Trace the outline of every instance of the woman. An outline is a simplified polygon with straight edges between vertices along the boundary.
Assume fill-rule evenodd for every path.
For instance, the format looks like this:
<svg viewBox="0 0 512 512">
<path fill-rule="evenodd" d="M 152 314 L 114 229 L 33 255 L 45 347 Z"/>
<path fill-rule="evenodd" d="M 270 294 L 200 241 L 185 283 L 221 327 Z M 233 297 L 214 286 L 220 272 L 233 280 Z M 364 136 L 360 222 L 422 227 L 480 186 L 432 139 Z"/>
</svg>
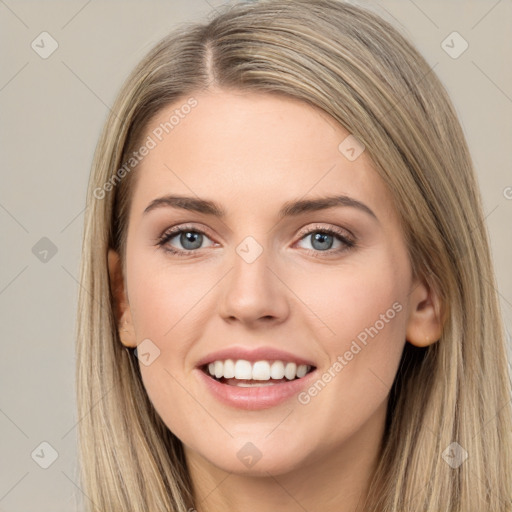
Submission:
<svg viewBox="0 0 512 512">
<path fill-rule="evenodd" d="M 510 384 L 502 328 L 480 198 L 467 145 L 449 97 L 426 61 L 395 29 L 371 12 L 332 0 L 277 0 L 236 5 L 208 23 L 181 28 L 160 42 L 136 68 L 121 90 L 98 144 L 89 185 L 79 305 L 77 378 L 83 490 L 97 510 L 163 511 L 261 510 L 386 511 L 512 511 Z"/>
</svg>

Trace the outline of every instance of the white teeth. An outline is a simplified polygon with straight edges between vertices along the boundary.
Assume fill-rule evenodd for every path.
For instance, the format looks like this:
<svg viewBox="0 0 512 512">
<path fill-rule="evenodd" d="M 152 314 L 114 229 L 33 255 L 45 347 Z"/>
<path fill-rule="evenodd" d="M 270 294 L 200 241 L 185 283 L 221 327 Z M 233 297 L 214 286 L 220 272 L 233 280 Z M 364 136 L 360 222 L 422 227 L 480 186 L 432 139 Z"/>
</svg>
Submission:
<svg viewBox="0 0 512 512">
<path fill-rule="evenodd" d="M 237 379 L 252 380 L 252 366 L 250 362 L 245 360 L 237 360 L 235 364 L 235 378 Z"/>
<path fill-rule="evenodd" d="M 254 387 L 271 386 L 276 384 L 270 381 L 266 381 L 268 382 L 254 383 L 252 383 L 240 382 L 235 385 L 238 387 Z"/>
<path fill-rule="evenodd" d="M 246 360 L 235 360 L 229 359 L 224 361 L 220 360 L 215 361 L 208 364 L 207 371 L 211 376 L 219 379 L 223 377 L 227 379 L 270 381 L 271 379 L 278 380 L 285 378 L 291 380 L 304 377 L 312 367 L 305 365 L 298 365 L 292 362 L 275 361 L 271 362 L 263 360 L 252 363 Z M 244 387 L 249 387 L 256 384 L 244 384 Z"/>
<path fill-rule="evenodd" d="M 289 380 L 295 379 L 296 375 L 297 365 L 294 363 L 290 362 L 289 364 L 288 362 L 285 368 L 285 377 Z"/>
<path fill-rule="evenodd" d="M 285 367 L 283 362 L 279 361 L 275 361 L 272 363 L 271 370 L 271 378 L 274 379 L 280 379 L 284 378 L 285 374 Z"/>
<path fill-rule="evenodd" d="M 297 368 L 297 377 L 300 378 L 304 377 L 306 375 L 308 370 L 308 366 L 306 365 L 299 365 Z"/>
<path fill-rule="evenodd" d="M 222 361 L 215 361 L 214 367 L 215 375 L 216 378 L 221 378 L 223 375 L 224 370 L 223 367 L 224 366 Z"/>
<path fill-rule="evenodd" d="M 224 378 L 234 378 L 235 376 L 235 364 L 233 360 L 229 359 L 229 360 L 224 361 L 224 369 L 223 374 Z"/>
<path fill-rule="evenodd" d="M 252 369 L 252 380 L 261 380 L 265 381 L 270 379 L 270 364 L 266 361 L 258 361 L 253 364 Z"/>
</svg>

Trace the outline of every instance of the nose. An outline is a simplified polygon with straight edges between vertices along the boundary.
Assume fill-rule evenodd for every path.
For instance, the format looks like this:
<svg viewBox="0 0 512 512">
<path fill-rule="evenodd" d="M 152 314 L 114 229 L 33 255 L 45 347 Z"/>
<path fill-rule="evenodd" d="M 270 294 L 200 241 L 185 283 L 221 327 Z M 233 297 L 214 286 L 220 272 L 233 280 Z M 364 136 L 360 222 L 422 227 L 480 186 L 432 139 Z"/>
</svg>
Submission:
<svg viewBox="0 0 512 512">
<path fill-rule="evenodd" d="M 254 261 L 246 260 L 236 252 L 233 259 L 233 267 L 229 273 L 223 281 L 219 309 L 221 317 L 228 323 L 240 323 L 253 328 L 259 325 L 274 325 L 284 322 L 289 315 L 291 293 L 279 271 L 279 265 L 269 257 L 267 249 L 263 251 Z"/>
</svg>

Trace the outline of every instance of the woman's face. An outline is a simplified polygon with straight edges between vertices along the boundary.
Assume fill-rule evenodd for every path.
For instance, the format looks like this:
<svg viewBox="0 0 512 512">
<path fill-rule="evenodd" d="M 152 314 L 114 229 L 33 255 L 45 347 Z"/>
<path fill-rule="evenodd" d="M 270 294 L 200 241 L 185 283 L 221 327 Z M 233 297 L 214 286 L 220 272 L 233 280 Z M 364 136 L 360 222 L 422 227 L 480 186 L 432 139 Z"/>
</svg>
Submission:
<svg viewBox="0 0 512 512">
<path fill-rule="evenodd" d="M 139 164 L 130 210 L 126 252 L 126 303 L 122 307 L 126 345 L 138 345 L 139 364 L 147 394 L 166 425 L 184 444 L 188 458 L 232 472 L 261 474 L 267 471 L 275 475 L 337 456 L 341 460 L 367 459 L 382 437 L 389 391 L 395 376 L 404 344 L 426 291 L 413 280 L 407 250 L 391 195 L 375 171 L 365 149 L 327 114 L 298 100 L 275 95 L 235 91 L 218 91 L 194 95 L 197 105 L 185 109 L 186 99 L 162 110 L 145 133 L 156 143 Z M 182 114 L 165 126 L 177 108 Z M 221 377 L 207 376 L 209 367 Z M 111 273 L 116 256 L 110 253 Z"/>
</svg>

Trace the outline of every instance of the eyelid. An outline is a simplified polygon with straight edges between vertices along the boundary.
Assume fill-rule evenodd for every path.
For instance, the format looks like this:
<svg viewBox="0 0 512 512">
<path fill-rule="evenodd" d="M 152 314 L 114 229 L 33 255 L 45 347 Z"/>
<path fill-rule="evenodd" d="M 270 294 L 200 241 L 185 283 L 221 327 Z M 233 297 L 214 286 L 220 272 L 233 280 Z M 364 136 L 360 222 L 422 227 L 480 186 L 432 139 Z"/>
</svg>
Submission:
<svg viewBox="0 0 512 512">
<path fill-rule="evenodd" d="M 306 239 L 314 233 L 320 232 L 334 237 L 342 246 L 335 249 L 333 248 L 323 251 L 305 248 L 301 249 L 307 254 L 315 258 L 319 258 L 325 261 L 335 258 L 339 258 L 343 254 L 357 248 L 358 244 L 357 238 L 348 230 L 335 225 L 322 225 L 316 224 L 300 231 L 298 235 L 298 240 L 294 242 L 293 247 Z"/>
<path fill-rule="evenodd" d="M 347 246 L 343 249 L 317 251 L 309 249 L 302 249 L 320 258 L 323 252 L 325 257 L 332 256 L 356 246 L 357 239 L 350 230 L 335 225 L 315 223 L 313 225 L 309 225 L 300 229 L 297 235 L 298 239 L 294 243 L 294 245 L 300 242 L 306 237 L 316 232 L 322 232 L 338 236 L 340 241 Z M 199 227 L 195 223 L 186 224 L 178 224 L 164 230 L 160 236 L 155 240 L 156 244 L 165 250 L 178 256 L 185 255 L 191 257 L 195 257 L 200 250 L 199 249 L 187 251 L 182 249 L 174 249 L 165 248 L 169 240 L 183 232 L 190 231 L 196 232 L 205 235 L 216 243 L 210 234 L 209 229 L 203 226 Z"/>
<path fill-rule="evenodd" d="M 348 229 L 333 225 L 330 224 L 314 223 L 314 225 L 306 224 L 306 227 L 302 227 L 299 231 L 297 235 L 299 239 L 315 230 L 331 230 L 343 236 L 346 234 L 350 239 L 355 240 L 356 236 Z M 195 231 L 208 235 L 210 238 L 214 238 L 208 228 L 202 225 L 193 223 L 190 224 L 187 223 L 183 224 L 179 224 L 165 229 L 156 239 L 156 241 L 160 240 L 168 235 L 186 230 Z"/>
<path fill-rule="evenodd" d="M 214 238 L 211 234 L 209 229 L 202 225 L 198 225 L 194 223 L 190 224 L 186 223 L 184 224 L 179 224 L 167 228 L 155 239 L 158 241 L 163 239 L 171 235 L 178 234 L 183 231 L 194 231 L 206 235 L 210 238 Z"/>
<path fill-rule="evenodd" d="M 329 224 L 315 223 L 312 227 L 310 224 L 306 225 L 310 227 L 301 228 L 297 236 L 301 239 L 306 235 L 310 234 L 316 231 L 330 231 L 334 232 L 340 236 L 346 238 L 355 243 L 357 237 L 349 230 L 335 225 Z"/>
</svg>

